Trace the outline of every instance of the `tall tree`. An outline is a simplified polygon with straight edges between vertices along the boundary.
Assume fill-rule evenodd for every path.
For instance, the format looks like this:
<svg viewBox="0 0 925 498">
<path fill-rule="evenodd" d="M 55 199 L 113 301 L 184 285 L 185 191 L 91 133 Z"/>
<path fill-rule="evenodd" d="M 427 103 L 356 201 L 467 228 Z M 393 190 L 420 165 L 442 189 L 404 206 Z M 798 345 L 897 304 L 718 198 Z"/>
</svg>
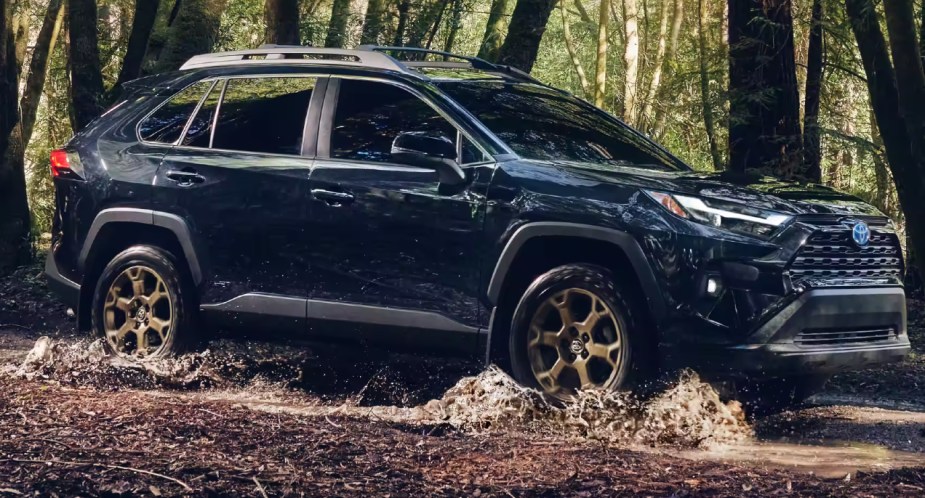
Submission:
<svg viewBox="0 0 925 498">
<path fill-rule="evenodd" d="M 604 105 L 604 101 L 606 89 L 607 69 L 608 37 L 608 30 L 610 19 L 610 14 L 611 0 L 601 0 L 599 13 L 598 26 L 598 34 L 595 75 L 595 81 L 594 102 L 596 106 L 601 107 Z"/>
<path fill-rule="evenodd" d="M 574 69 L 575 69 L 580 85 L 585 96 L 590 99 L 593 99 L 593 93 L 587 78 L 580 59 L 574 45 L 571 34 L 567 10 L 565 7 L 565 0 L 559 1 L 559 9 L 561 14 L 563 25 L 563 36 L 565 45 Z"/>
<path fill-rule="evenodd" d="M 448 7 L 449 3 L 441 0 L 433 0 L 425 3 L 426 5 L 415 18 L 411 28 L 408 40 L 408 46 L 415 47 L 423 47 L 430 48 L 437 31 L 441 24 L 445 11 Z"/>
<path fill-rule="evenodd" d="M 402 46 L 404 43 L 405 32 L 407 28 L 411 8 L 411 4 L 410 0 L 398 0 L 397 6 L 398 16 L 398 20 L 392 43 L 393 46 Z"/>
<path fill-rule="evenodd" d="M 823 77 L 824 55 L 823 0 L 813 0 L 809 45 L 807 59 L 807 67 L 804 110 L 803 141 L 803 168 L 807 178 L 819 182 L 821 178 L 821 149 L 819 127 L 819 115 L 821 91 Z"/>
<path fill-rule="evenodd" d="M 673 20 L 671 28 L 665 60 L 665 74 L 666 78 L 670 74 L 672 70 L 681 30 L 684 19 L 684 0 L 675 0 L 673 6 Z M 667 120 L 663 118 L 668 105 L 660 105 L 656 109 L 653 126 L 652 136 L 660 137 L 664 131 Z M 661 102 L 665 100 L 661 92 L 656 94 L 656 100 Z"/>
<path fill-rule="evenodd" d="M 451 16 L 449 30 L 443 50 L 447 52 L 452 52 L 460 29 L 462 24 L 462 13 L 463 7 L 462 0 L 451 0 Z"/>
<path fill-rule="evenodd" d="M 539 46 L 546 28 L 548 20 L 557 0 L 517 0 L 509 25 L 508 33 L 498 55 L 498 63 L 512 66 L 530 73 L 537 58 Z"/>
<path fill-rule="evenodd" d="M 783 178 L 804 177 L 801 165 L 801 134 L 799 116 L 799 96 L 796 77 L 791 0 L 729 0 L 729 93 L 730 101 L 729 136 L 729 169 L 743 173 L 747 168 L 763 169 Z"/>
<path fill-rule="evenodd" d="M 300 41 L 299 28 L 300 24 L 299 5 L 299 0 L 266 0 L 265 4 L 264 13 L 266 26 L 264 38 L 265 43 L 285 45 L 299 45 Z"/>
<path fill-rule="evenodd" d="M 28 260 L 29 254 L 29 237 L 30 221 L 27 201 L 24 170 L 21 164 L 5 160 L 14 130 L 19 123 L 18 101 L 18 85 L 19 67 L 17 63 L 11 1 L 0 1 L 0 214 L 0 275 Z"/>
<path fill-rule="evenodd" d="M 709 95 L 709 75 L 707 69 L 707 37 L 705 24 L 709 18 L 709 11 L 704 5 L 705 0 L 698 0 L 698 41 L 701 100 L 704 123 L 709 145 L 711 159 L 714 170 L 718 171 L 722 170 L 722 163 L 716 138 L 715 123 L 712 104 Z"/>
<path fill-rule="evenodd" d="M 639 63 L 638 5 L 636 0 L 623 0 L 624 20 L 624 33 L 625 41 L 623 58 L 624 64 L 623 99 L 623 120 L 631 124 L 635 123 L 637 111 L 638 71 Z"/>
<path fill-rule="evenodd" d="M 386 22 L 386 14 L 387 0 L 369 0 L 364 20 L 363 30 L 361 36 L 361 44 L 366 45 L 374 45 L 379 44 L 379 38 L 383 33 Z"/>
<path fill-rule="evenodd" d="M 125 82 L 135 79 L 140 76 L 148 45 L 155 22 L 160 0 L 135 0 L 135 9 L 129 39 L 118 78 L 113 88 L 118 91 Z"/>
<path fill-rule="evenodd" d="M 226 0 L 182 0 L 174 22 L 169 27 L 166 42 L 157 65 L 158 71 L 168 71 L 177 69 L 192 56 L 211 52 L 219 34 L 221 16 L 226 4 Z"/>
<path fill-rule="evenodd" d="M 64 0 L 50 0 L 47 7 L 42 26 L 36 39 L 22 96 L 20 101 L 21 117 L 21 140 L 23 144 L 28 144 L 31 138 L 40 101 L 48 70 L 49 57 L 54 50 L 62 25 L 64 13 Z"/>
<path fill-rule="evenodd" d="M 665 56 L 667 51 L 667 41 L 669 14 L 669 10 L 668 5 L 662 5 L 660 12 L 656 54 L 652 75 L 650 80 L 646 97 L 643 103 L 643 107 L 640 113 L 640 124 L 647 126 L 651 123 L 651 110 L 660 85 Z"/>
<path fill-rule="evenodd" d="M 68 7 L 68 31 L 70 39 L 69 50 L 69 60 L 72 86 L 72 103 L 75 129 L 80 130 L 101 113 L 103 102 L 104 85 L 102 76 L 97 29 L 97 6 L 95 0 L 70 0 Z"/>
<path fill-rule="evenodd" d="M 344 48 L 346 45 L 347 31 L 347 27 L 350 16 L 350 0 L 333 0 L 332 7 L 332 12 L 325 41 L 325 47 L 334 48 Z"/>
<path fill-rule="evenodd" d="M 478 53 L 478 57 L 491 61 L 496 60 L 504 39 L 504 17 L 509 8 L 511 0 L 492 0 L 486 27 Z"/>
<path fill-rule="evenodd" d="M 887 158 L 895 183 L 899 200 L 906 220 L 906 226 L 912 252 L 916 254 L 925 254 L 925 204 L 920 193 L 925 192 L 925 153 L 915 145 L 920 146 L 925 137 L 910 137 L 910 130 L 916 130 L 916 123 L 907 124 L 905 119 L 922 108 L 925 102 L 907 102 L 907 98 L 919 92 L 914 87 L 922 84 L 925 75 L 912 75 L 916 71 L 923 72 L 921 62 L 899 72 L 898 65 L 909 63 L 908 58 L 918 53 L 916 42 L 905 35 L 893 19 L 897 40 L 891 40 L 899 50 L 893 56 L 898 69 L 894 69 L 876 10 L 871 0 L 844 0 L 867 77 L 867 84 L 879 131 L 885 147 Z M 910 76 L 911 81 L 902 84 L 906 91 L 901 93 L 897 75 Z M 897 15 L 895 3 L 884 3 L 888 8 L 888 27 L 890 14 Z M 903 43 L 912 47 L 899 47 Z M 919 268 L 920 273 L 925 272 L 924 268 Z"/>
</svg>

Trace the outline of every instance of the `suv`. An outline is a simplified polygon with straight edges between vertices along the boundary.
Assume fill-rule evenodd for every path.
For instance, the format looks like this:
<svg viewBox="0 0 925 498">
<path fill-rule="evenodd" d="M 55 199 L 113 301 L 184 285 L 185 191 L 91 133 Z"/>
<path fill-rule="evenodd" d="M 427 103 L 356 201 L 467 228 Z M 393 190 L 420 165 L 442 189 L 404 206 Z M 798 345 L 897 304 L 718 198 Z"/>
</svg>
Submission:
<svg viewBox="0 0 925 498">
<path fill-rule="evenodd" d="M 51 155 L 56 197 L 52 247 L 45 266 L 50 284 L 76 312 L 80 329 L 93 329 L 114 353 L 146 359 L 175 354 L 200 342 L 204 324 L 284 330 L 299 338 L 364 341 L 430 348 L 469 355 L 506 366 L 518 381 L 560 398 L 588 388 L 623 389 L 656 372 L 691 366 L 709 377 L 747 381 L 793 398 L 805 396 L 834 372 L 901 360 L 908 351 L 901 246 L 890 221 L 871 205 L 823 186 L 785 183 L 767 177 L 697 172 L 619 120 L 568 93 L 546 86 L 517 70 L 473 58 L 421 49 L 371 47 L 349 50 L 265 46 L 260 49 L 195 56 L 177 72 L 140 79 L 125 88 L 124 99 Z"/>
</svg>

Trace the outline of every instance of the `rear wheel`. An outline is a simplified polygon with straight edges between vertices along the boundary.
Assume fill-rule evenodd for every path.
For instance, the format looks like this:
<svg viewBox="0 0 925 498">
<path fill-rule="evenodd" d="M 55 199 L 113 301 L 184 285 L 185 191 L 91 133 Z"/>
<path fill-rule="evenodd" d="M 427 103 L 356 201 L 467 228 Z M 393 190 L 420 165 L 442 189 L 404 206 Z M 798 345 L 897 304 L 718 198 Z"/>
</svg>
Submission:
<svg viewBox="0 0 925 498">
<path fill-rule="evenodd" d="M 93 328 L 104 340 L 107 350 L 114 354 L 134 359 L 150 359 L 170 356 L 186 351 L 195 343 L 197 331 L 194 322 L 196 315 L 195 297 L 191 284 L 186 276 L 180 272 L 171 253 L 158 248 L 149 246 L 133 246 L 115 256 L 103 270 L 95 289 L 92 313 Z"/>
<path fill-rule="evenodd" d="M 526 291 L 516 308 L 513 319 L 509 345 L 512 373 L 520 383 L 537 388 L 558 399 L 570 399 L 580 390 L 591 389 L 616 390 L 628 387 L 633 376 L 636 351 L 641 350 L 637 343 L 634 316 L 630 307 L 624 299 L 609 269 L 592 265 L 573 264 L 555 268 L 537 278 Z"/>
</svg>

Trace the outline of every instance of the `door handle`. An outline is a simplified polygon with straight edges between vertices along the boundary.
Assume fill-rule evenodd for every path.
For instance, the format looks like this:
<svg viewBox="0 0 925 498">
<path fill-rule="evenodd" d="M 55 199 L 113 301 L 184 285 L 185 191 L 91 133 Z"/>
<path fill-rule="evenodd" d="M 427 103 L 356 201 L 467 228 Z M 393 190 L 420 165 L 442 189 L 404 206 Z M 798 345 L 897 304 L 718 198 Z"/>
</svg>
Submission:
<svg viewBox="0 0 925 498">
<path fill-rule="evenodd" d="M 311 193 L 315 198 L 320 199 L 332 205 L 349 204 L 355 200 L 355 195 L 345 192 L 332 191 L 323 189 L 312 189 Z"/>
<path fill-rule="evenodd" d="M 164 175 L 168 178 L 176 182 L 182 186 L 189 186 L 195 184 L 203 183 L 206 178 L 199 174 L 194 170 L 170 170 Z"/>
</svg>

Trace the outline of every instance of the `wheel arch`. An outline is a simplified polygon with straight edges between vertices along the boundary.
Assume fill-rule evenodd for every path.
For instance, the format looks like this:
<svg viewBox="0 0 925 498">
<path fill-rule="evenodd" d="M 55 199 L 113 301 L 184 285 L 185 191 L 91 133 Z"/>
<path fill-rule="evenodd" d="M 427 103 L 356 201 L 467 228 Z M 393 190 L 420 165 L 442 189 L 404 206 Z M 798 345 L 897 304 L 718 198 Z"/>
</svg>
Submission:
<svg viewBox="0 0 925 498">
<path fill-rule="evenodd" d="M 503 350 L 511 313 L 510 307 L 519 300 L 518 292 L 539 274 L 561 264 L 576 263 L 589 263 L 608 267 L 629 278 L 629 283 L 638 287 L 641 292 L 636 296 L 646 315 L 647 323 L 658 331 L 661 318 L 665 316 L 667 307 L 655 275 L 640 245 L 632 235 L 620 230 L 568 222 L 532 222 L 519 227 L 508 240 L 503 249 L 487 284 L 486 295 L 491 306 L 495 309 L 490 327 L 486 355 L 488 362 L 504 358 Z M 579 241 L 581 246 L 573 250 L 567 246 Z"/>
<path fill-rule="evenodd" d="M 180 217 L 175 214 L 139 208 L 120 207 L 102 210 L 95 218 L 88 232 L 78 257 L 78 270 L 82 276 L 78 308 L 78 329 L 84 330 L 90 327 L 90 309 L 97 280 L 104 267 L 116 254 L 133 245 L 144 244 L 154 245 L 171 252 L 181 259 L 178 263 L 183 271 L 187 271 L 195 286 L 199 286 L 205 278 L 202 256 L 196 247 L 195 240 L 187 223 Z M 122 236 L 127 229 L 134 231 L 128 236 Z"/>
</svg>

